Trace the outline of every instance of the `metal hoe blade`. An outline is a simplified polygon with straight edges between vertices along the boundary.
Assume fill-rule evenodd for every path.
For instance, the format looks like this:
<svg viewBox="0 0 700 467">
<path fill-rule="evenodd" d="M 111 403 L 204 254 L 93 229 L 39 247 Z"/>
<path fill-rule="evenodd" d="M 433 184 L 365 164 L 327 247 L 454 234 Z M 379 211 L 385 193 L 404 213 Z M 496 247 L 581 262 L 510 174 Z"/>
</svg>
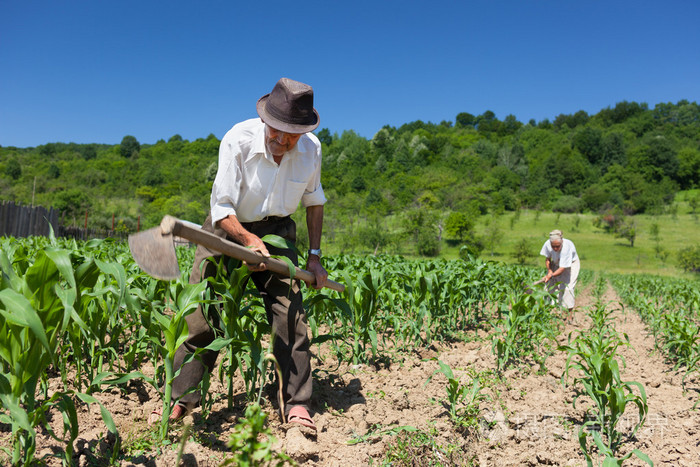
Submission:
<svg viewBox="0 0 700 467">
<path fill-rule="evenodd" d="M 168 280 L 177 279 L 180 275 L 172 234 L 163 234 L 161 227 L 156 227 L 136 234 L 130 235 L 128 239 L 130 249 L 133 257 L 137 264 L 148 274 L 158 279 Z"/>
</svg>

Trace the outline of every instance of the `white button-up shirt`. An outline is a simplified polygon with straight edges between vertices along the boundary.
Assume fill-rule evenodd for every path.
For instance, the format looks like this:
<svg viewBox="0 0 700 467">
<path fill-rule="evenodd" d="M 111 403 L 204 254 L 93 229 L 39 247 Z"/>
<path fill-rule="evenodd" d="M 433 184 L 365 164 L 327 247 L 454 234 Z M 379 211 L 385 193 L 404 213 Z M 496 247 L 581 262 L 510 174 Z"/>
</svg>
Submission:
<svg viewBox="0 0 700 467">
<path fill-rule="evenodd" d="M 550 259 L 551 263 L 556 266 L 555 269 L 562 267 L 566 268 L 571 267 L 572 263 L 578 260 L 577 252 L 575 246 L 571 240 L 566 239 L 562 239 L 562 247 L 560 251 L 554 250 L 551 246 L 550 240 L 546 240 L 539 254 Z"/>
<path fill-rule="evenodd" d="M 321 145 L 317 137 L 310 132 L 302 135 L 294 148 L 286 153 L 278 166 L 271 154 L 267 152 L 265 145 L 265 125 L 258 117 L 237 124 L 227 132 L 220 143 L 218 171 L 213 185 L 210 204 L 213 225 L 232 214 L 236 216 L 240 222 L 253 222 L 269 216 L 288 216 L 295 212 L 300 202 L 305 207 L 325 204 L 326 200 L 320 181 L 321 165 Z"/>
</svg>

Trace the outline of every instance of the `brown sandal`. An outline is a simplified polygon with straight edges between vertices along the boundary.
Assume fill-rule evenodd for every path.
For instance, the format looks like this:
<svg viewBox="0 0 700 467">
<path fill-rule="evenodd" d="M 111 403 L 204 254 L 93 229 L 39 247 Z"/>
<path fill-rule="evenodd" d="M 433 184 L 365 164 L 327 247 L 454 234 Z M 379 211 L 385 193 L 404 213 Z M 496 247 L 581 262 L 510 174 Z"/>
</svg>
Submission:
<svg viewBox="0 0 700 467">
<path fill-rule="evenodd" d="M 170 421 L 178 421 L 182 419 L 187 415 L 188 411 L 187 407 L 177 402 L 172 409 L 169 418 Z M 148 419 L 148 425 L 154 425 L 160 423 L 162 416 L 162 409 L 159 408 L 152 411 Z"/>
<path fill-rule="evenodd" d="M 296 423 L 316 431 L 317 429 L 315 424 L 308 412 L 307 409 L 302 406 L 294 406 L 290 411 L 288 417 L 288 423 Z"/>
</svg>

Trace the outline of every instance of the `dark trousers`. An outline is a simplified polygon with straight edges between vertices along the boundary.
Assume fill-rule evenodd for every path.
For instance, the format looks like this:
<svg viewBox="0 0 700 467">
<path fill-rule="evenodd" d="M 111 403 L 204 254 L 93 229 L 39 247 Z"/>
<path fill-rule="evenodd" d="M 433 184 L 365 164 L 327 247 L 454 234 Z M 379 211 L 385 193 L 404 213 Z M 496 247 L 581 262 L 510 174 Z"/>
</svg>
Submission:
<svg viewBox="0 0 700 467">
<path fill-rule="evenodd" d="M 251 273 L 251 278 L 263 298 L 269 323 L 275 336 L 273 352 L 281 368 L 283 396 L 285 400 L 286 416 L 293 406 L 301 405 L 308 409 L 312 386 L 308 329 L 299 282 L 267 271 Z M 190 335 L 174 356 L 174 370 L 182 369 L 173 382 L 172 398 L 190 406 L 196 406 L 200 401 L 200 393 L 197 391 L 186 393 L 201 381 L 206 369 L 212 372 L 218 355 L 217 351 L 207 351 L 183 366 L 183 362 L 188 355 L 210 344 L 215 338 L 215 331 L 210 327 L 200 305 L 196 311 L 186 317 Z M 269 234 L 275 234 L 292 242 L 296 242 L 296 226 L 292 218 L 286 217 L 250 223 L 242 223 L 243 227 L 261 238 Z M 216 263 L 222 255 L 198 245 L 189 283 L 198 283 L 203 279 L 216 273 Z M 278 248 L 265 244 L 272 255 L 283 255 L 291 259 L 294 264 L 298 265 L 298 258 L 294 250 Z M 205 230 L 226 238 L 224 229 L 213 229 L 209 215 L 203 224 Z M 218 319 L 211 319 L 211 323 L 218 323 Z M 206 258 L 213 257 L 214 263 Z"/>
</svg>

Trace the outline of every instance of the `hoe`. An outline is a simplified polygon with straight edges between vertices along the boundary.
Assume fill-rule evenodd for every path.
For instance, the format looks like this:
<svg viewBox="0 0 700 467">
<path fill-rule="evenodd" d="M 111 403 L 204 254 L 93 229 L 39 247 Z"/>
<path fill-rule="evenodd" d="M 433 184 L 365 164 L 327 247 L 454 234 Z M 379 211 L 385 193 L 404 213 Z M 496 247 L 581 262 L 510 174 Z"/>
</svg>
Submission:
<svg viewBox="0 0 700 467">
<path fill-rule="evenodd" d="M 180 273 L 174 243 L 174 236 L 179 236 L 199 245 L 251 264 L 265 263 L 268 270 L 287 277 L 291 276 L 288 264 L 276 258 L 267 258 L 242 246 L 190 225 L 171 216 L 164 216 L 160 226 L 129 236 L 129 246 L 134 259 L 139 266 L 147 273 L 156 279 L 171 280 L 180 277 Z M 295 277 L 303 280 L 311 285 L 315 285 L 315 277 L 311 272 L 295 267 Z M 327 280 L 325 287 L 341 292 L 345 289 L 344 285 L 331 280 Z"/>
</svg>

